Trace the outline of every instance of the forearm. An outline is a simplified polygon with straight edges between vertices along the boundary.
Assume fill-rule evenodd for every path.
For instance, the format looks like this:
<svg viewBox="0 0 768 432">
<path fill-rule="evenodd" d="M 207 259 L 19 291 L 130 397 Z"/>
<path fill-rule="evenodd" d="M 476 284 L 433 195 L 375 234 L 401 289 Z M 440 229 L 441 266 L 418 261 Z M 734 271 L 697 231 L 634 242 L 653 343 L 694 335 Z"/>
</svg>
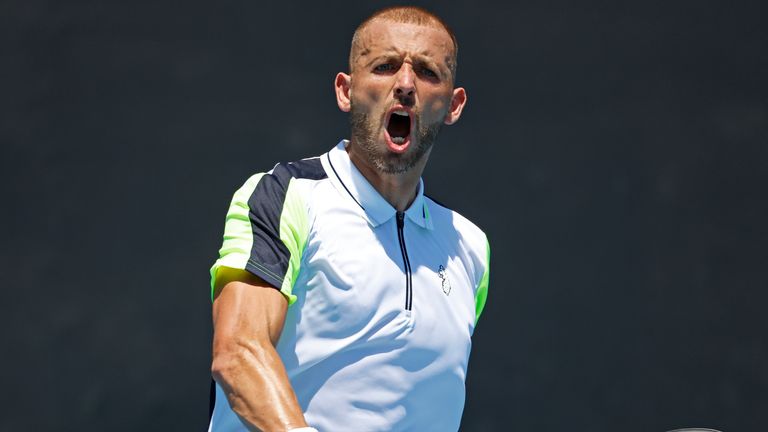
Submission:
<svg viewBox="0 0 768 432">
<path fill-rule="evenodd" d="M 257 342 L 230 341 L 227 346 L 215 348 L 212 369 L 213 377 L 223 389 L 232 409 L 250 430 L 269 432 L 281 432 L 307 425 L 279 355 L 269 341 Z"/>
</svg>

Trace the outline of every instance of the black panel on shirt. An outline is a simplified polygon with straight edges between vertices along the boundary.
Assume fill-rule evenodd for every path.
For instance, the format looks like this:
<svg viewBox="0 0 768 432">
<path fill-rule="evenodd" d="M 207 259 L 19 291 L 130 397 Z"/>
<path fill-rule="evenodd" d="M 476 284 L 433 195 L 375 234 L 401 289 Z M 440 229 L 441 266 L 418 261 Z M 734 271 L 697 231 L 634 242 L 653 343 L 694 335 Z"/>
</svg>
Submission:
<svg viewBox="0 0 768 432">
<path fill-rule="evenodd" d="M 253 243 L 249 260 L 246 266 L 246 270 L 260 277 L 278 289 L 280 289 L 287 270 L 290 257 L 290 252 L 281 240 L 279 231 L 280 223 L 280 216 L 282 212 L 288 186 L 291 178 L 320 180 L 327 177 L 319 158 L 313 158 L 285 164 L 279 164 L 273 169 L 271 174 L 266 174 L 262 177 L 248 200 L 249 216 L 253 237 Z"/>
</svg>

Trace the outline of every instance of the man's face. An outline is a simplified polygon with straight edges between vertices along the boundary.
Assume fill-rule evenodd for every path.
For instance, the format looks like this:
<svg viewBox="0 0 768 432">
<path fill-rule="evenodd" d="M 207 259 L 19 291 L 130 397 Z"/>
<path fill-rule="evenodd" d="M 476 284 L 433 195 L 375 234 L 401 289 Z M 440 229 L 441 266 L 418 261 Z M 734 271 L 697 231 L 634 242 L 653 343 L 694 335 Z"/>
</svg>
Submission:
<svg viewBox="0 0 768 432">
<path fill-rule="evenodd" d="M 442 123 L 452 123 L 459 118 L 450 116 L 455 93 L 452 73 L 449 67 L 453 52 L 453 44 L 450 36 L 441 28 L 393 22 L 384 20 L 374 20 L 361 33 L 349 85 L 349 110 L 351 114 L 351 142 L 372 167 L 384 173 L 393 174 L 406 172 L 422 160 L 431 148 Z"/>
</svg>

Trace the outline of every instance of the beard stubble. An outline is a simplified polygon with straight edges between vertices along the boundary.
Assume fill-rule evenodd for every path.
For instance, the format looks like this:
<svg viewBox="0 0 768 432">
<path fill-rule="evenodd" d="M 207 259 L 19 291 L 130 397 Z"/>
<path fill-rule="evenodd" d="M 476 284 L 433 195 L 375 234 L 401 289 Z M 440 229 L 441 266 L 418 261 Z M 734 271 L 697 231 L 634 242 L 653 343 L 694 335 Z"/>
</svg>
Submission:
<svg viewBox="0 0 768 432">
<path fill-rule="evenodd" d="M 376 140 L 379 130 L 372 122 L 368 113 L 356 108 L 354 102 L 350 107 L 350 117 L 351 137 L 355 145 L 359 146 L 362 150 L 369 163 L 381 172 L 388 174 L 399 174 L 407 172 L 415 166 L 433 145 L 441 126 L 441 123 L 427 124 L 419 123 L 418 127 L 411 131 L 411 142 L 415 136 L 418 145 L 413 151 L 400 154 L 390 152 L 377 146 Z"/>
</svg>

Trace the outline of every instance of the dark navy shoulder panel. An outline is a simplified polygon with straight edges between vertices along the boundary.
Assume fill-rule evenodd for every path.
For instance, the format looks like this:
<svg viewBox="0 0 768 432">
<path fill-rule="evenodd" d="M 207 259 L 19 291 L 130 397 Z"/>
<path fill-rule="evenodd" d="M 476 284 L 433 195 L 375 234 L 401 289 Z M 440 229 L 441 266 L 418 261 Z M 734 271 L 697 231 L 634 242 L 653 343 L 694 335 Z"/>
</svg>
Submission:
<svg viewBox="0 0 768 432">
<path fill-rule="evenodd" d="M 288 186 L 292 178 L 302 179 L 321 180 L 327 177 L 319 158 L 313 158 L 295 162 L 281 163 L 275 166 L 271 173 L 267 173 L 262 177 L 248 200 L 249 216 L 253 237 L 251 252 L 246 268 L 250 272 L 260 277 L 275 287 L 280 289 L 287 270 L 290 257 L 290 252 L 280 238 L 280 220 Z"/>
<path fill-rule="evenodd" d="M 295 178 L 302 179 L 320 180 L 329 177 L 322 166 L 320 158 L 306 159 L 286 164 L 279 164 L 278 166 L 284 166 L 287 171 Z"/>
</svg>

